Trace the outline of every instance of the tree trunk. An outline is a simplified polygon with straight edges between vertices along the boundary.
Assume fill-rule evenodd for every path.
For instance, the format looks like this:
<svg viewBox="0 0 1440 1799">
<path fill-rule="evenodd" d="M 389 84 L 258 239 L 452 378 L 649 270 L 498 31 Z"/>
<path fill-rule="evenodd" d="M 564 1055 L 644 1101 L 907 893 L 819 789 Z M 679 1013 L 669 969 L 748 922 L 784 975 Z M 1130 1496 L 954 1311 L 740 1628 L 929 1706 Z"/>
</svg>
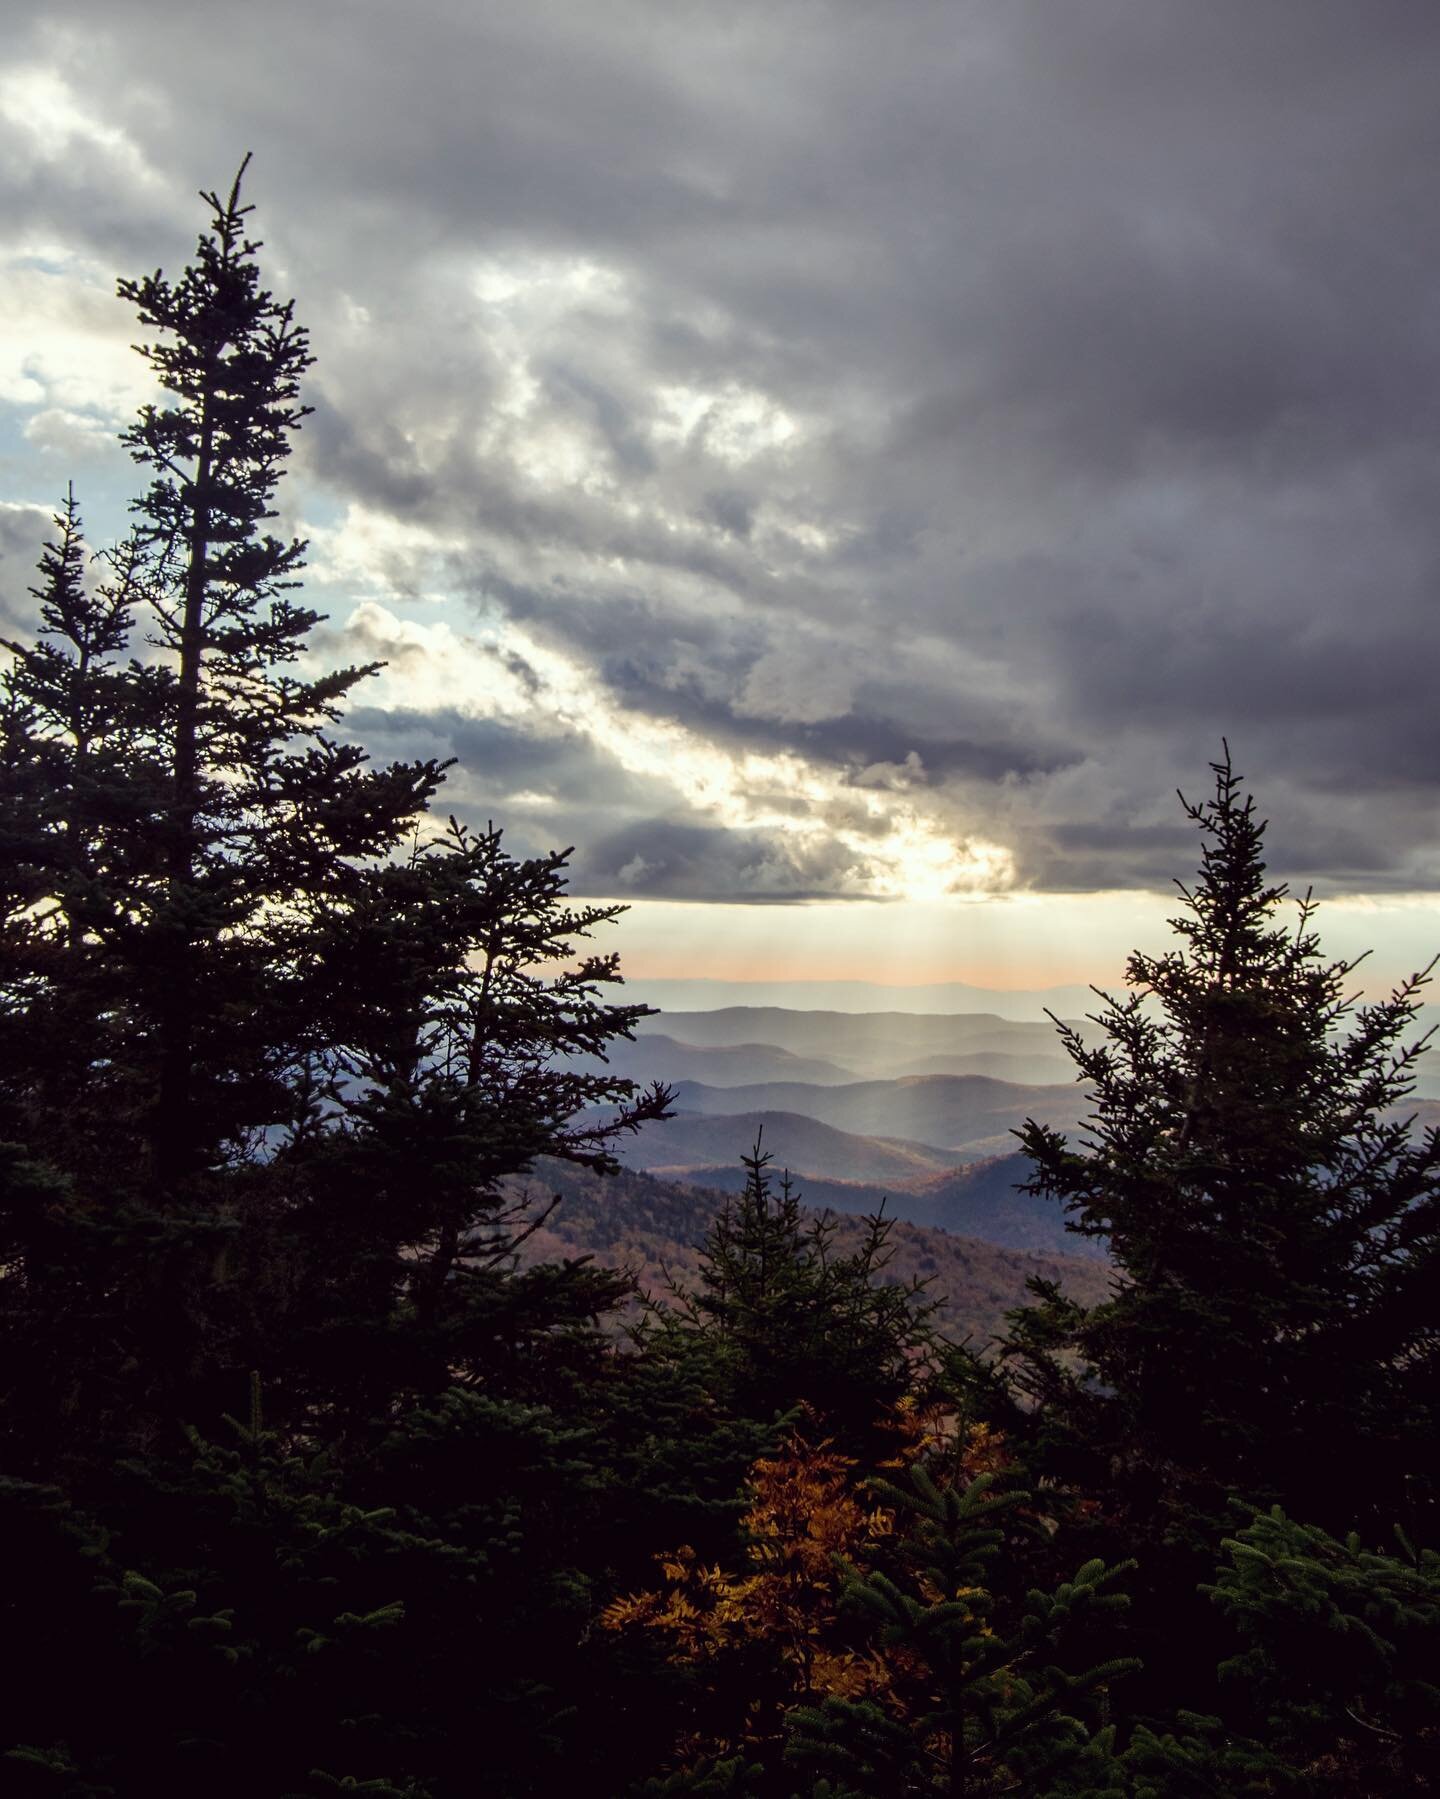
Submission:
<svg viewBox="0 0 1440 1799">
<path fill-rule="evenodd" d="M 198 808 L 198 718 L 200 702 L 210 525 L 209 495 L 212 473 L 214 427 L 211 414 L 212 360 L 202 404 L 201 436 L 193 486 L 193 507 L 182 619 L 173 772 L 171 835 L 168 875 L 172 920 L 183 919 L 187 891 L 194 880 L 195 819 Z M 193 1084 L 194 1010 L 193 932 L 189 923 L 174 923 L 172 966 L 158 972 L 164 985 L 160 1077 L 152 1135 L 152 1156 L 161 1187 L 169 1188 L 192 1171 L 196 1145 Z"/>
</svg>

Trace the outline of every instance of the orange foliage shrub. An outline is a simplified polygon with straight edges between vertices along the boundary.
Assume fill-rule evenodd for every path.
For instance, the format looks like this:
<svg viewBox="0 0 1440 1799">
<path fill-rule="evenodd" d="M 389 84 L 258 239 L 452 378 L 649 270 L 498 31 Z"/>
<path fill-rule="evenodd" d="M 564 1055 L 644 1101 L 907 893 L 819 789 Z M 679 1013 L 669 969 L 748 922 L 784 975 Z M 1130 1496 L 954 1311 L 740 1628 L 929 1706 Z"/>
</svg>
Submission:
<svg viewBox="0 0 1440 1799">
<path fill-rule="evenodd" d="M 700 1562 L 689 1545 L 656 1555 L 664 1586 L 617 1599 L 604 1609 L 599 1622 L 605 1630 L 640 1629 L 664 1634 L 668 1659 L 702 1671 L 713 1688 L 734 1675 L 748 1652 L 742 1724 L 734 1737 L 692 1737 L 677 1746 L 682 1757 L 729 1752 L 779 1732 L 785 1708 L 833 1697 L 873 1699 L 900 1715 L 909 1709 L 902 1695 L 915 1671 L 904 1649 L 861 1648 L 840 1617 L 840 1594 L 848 1576 L 867 1573 L 875 1564 L 875 1551 L 898 1528 L 894 1511 L 867 1498 L 855 1476 L 855 1463 L 825 1440 L 813 1445 L 795 1434 L 778 1456 L 756 1461 L 749 1482 L 750 1504 L 743 1518 L 747 1564 L 737 1572 Z M 997 1471 L 1008 1459 L 1002 1438 L 983 1425 L 962 1426 L 953 1415 L 927 1411 L 907 1400 L 890 1417 L 897 1445 L 884 1467 L 899 1470 L 925 1457 L 942 1484 L 968 1485 L 978 1474 Z M 761 1656 L 767 1678 L 759 1679 L 755 1656 Z"/>
<path fill-rule="evenodd" d="M 750 1479 L 750 1504 L 742 1521 L 747 1537 L 747 1568 L 737 1573 L 699 1563 L 688 1545 L 656 1557 L 666 1587 L 621 1598 L 604 1609 L 599 1622 L 607 1630 L 638 1627 L 667 1633 L 672 1658 L 694 1664 L 711 1663 L 746 1644 L 768 1643 L 786 1672 L 791 1697 L 874 1692 L 874 1670 L 833 1641 L 842 1575 L 835 1558 L 866 1566 L 868 1546 L 894 1529 L 890 1511 L 866 1503 L 853 1484 L 854 1460 L 834 1452 L 827 1441 L 814 1446 L 795 1435 L 778 1457 L 757 1460 Z"/>
</svg>

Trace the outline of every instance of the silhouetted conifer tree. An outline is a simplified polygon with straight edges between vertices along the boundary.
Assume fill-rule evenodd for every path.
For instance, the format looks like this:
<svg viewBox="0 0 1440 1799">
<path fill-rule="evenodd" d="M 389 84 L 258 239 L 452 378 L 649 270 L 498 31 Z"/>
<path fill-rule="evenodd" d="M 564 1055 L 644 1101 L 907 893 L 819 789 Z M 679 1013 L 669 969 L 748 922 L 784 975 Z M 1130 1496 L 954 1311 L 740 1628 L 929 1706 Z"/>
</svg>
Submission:
<svg viewBox="0 0 1440 1799">
<path fill-rule="evenodd" d="M 734 1413 L 761 1422 L 780 1421 L 803 1403 L 840 1449 L 870 1467 L 888 1454 L 885 1420 L 896 1402 L 924 1382 L 935 1343 L 929 1320 L 935 1309 L 922 1281 L 886 1282 L 892 1220 L 872 1216 L 860 1244 L 848 1254 L 836 1253 L 832 1214 L 807 1214 L 787 1171 L 777 1183 L 770 1172 L 771 1155 L 758 1143 L 744 1161 L 748 1176 L 743 1191 L 723 1205 L 705 1239 L 694 1290 L 676 1290 L 672 1310 L 656 1314 L 659 1348 L 668 1332 L 700 1343 L 710 1363 L 712 1387 Z"/>
<path fill-rule="evenodd" d="M 498 830 L 474 838 L 459 828 L 404 853 L 444 770 L 432 760 L 372 770 L 363 751 L 328 734 L 344 696 L 370 669 L 301 674 L 298 662 L 317 616 L 291 599 L 305 546 L 270 533 L 275 488 L 301 418 L 297 383 L 311 360 L 304 331 L 261 283 L 237 180 L 227 196 L 205 195 L 212 222 L 178 282 L 157 274 L 119 286 L 157 337 L 144 351 L 165 393 L 123 438 L 154 480 L 136 505 L 137 528 L 92 590 L 73 497 L 42 562 L 40 638 L 11 646 L 0 760 L 10 875 L 2 968 L 10 1054 L 0 1079 L 5 1134 L 64 1176 L 65 1205 L 0 1212 L 11 1233 L 2 1319 L 54 1327 L 53 1394 L 37 1401 L 35 1426 L 49 1453 L 60 1391 L 88 1453 L 105 1454 L 97 1414 L 110 1409 L 121 1437 L 144 1438 L 150 1407 L 215 1410 L 247 1365 L 272 1366 L 290 1304 L 300 1287 L 313 1324 L 327 1309 L 303 1250 L 329 1214 L 321 1141 L 332 1168 L 365 1149 L 367 1203 L 350 1208 L 351 1254 L 326 1246 L 353 1300 L 353 1267 L 375 1246 L 362 1224 L 381 1215 L 389 1297 L 404 1288 L 432 1315 L 468 1230 L 494 1207 L 494 1179 L 544 1151 L 603 1160 L 605 1135 L 567 1124 L 576 1108 L 618 1101 L 617 1127 L 660 1109 L 653 1095 L 628 1112 L 629 1083 L 564 1074 L 554 1058 L 597 1050 L 641 1012 L 599 998 L 615 959 L 592 957 L 556 980 L 539 973 L 615 912 L 563 906 L 564 854 L 519 863 L 502 851 Z M 380 1167 L 387 1156 L 407 1164 L 402 1193 Z M 142 620 L 152 649 L 146 661 L 128 653 Z"/>
<path fill-rule="evenodd" d="M 1185 807 L 1205 839 L 1200 875 L 1173 924 L 1181 947 L 1128 962 L 1129 998 L 1109 1002 L 1096 1046 L 1060 1029 L 1095 1102 L 1082 1143 L 1031 1122 L 1022 1137 L 1035 1171 L 1030 1190 L 1061 1201 L 1075 1229 L 1107 1240 L 1118 1274 L 1112 1299 L 1086 1311 L 1046 1283 L 1033 1283 L 1038 1303 L 1011 1314 L 997 1370 L 970 1361 L 971 1395 L 1038 1473 L 1084 1499 L 1076 1519 L 1103 1551 L 1122 1545 L 1140 1556 L 1136 1617 L 1149 1678 L 1174 1679 L 1169 1657 L 1194 1653 L 1198 1679 L 1208 1679 L 1222 1643 L 1209 1611 L 1188 1599 L 1212 1562 L 1230 1495 L 1286 1506 L 1327 1526 L 1381 1533 L 1423 1497 L 1440 1439 L 1440 1342 L 1433 1297 L 1440 1271 L 1440 1137 L 1412 1134 L 1404 1108 L 1422 1040 L 1410 1042 L 1424 972 L 1378 1003 L 1355 1007 L 1349 993 L 1352 966 L 1323 960 L 1307 897 L 1290 929 L 1277 920 L 1285 890 L 1265 878 L 1262 825 L 1226 755 L 1209 801 Z"/>
<path fill-rule="evenodd" d="M 0 1703 L 0 1743 L 27 1746 L 14 1778 L 77 1793 L 195 1785 L 217 1794 L 330 1789 L 346 1780 L 416 1795 L 467 1791 L 473 1760 L 457 1721 L 483 1707 L 497 1791 L 529 1791 L 537 1764 L 572 1751 L 574 1676 L 613 1473 L 602 1408 L 614 1358 L 598 1319 L 629 1290 L 625 1278 L 578 1263 L 514 1273 L 509 1252 L 527 1222 L 506 1209 L 499 1183 L 543 1152 L 605 1168 L 613 1133 L 665 1111 L 664 1090 L 568 1071 L 568 1054 L 592 1057 L 647 1009 L 606 1001 L 616 959 L 577 952 L 618 909 L 567 906 L 564 853 L 517 861 L 496 831 L 414 830 L 444 771 L 432 761 L 376 770 L 327 730 L 363 668 L 310 677 L 298 665 L 314 616 L 289 598 L 304 548 L 266 530 L 309 356 L 290 309 L 262 289 L 236 180 L 182 277 L 120 284 L 158 338 L 147 352 L 166 393 L 125 439 L 152 476 L 131 541 L 93 579 L 72 499 L 41 564 L 41 636 L 11 645 L 0 719 L 0 839 L 6 848 L 0 956 L 0 1454 L 0 1494 L 32 1552 L 3 1594 L 8 1637 L 32 1650 Z M 226 1423 L 256 1369 L 270 1422 Z M 71 1640 L 102 1706 L 66 1694 Z"/>
<path fill-rule="evenodd" d="M 1132 956 L 1127 972 L 1132 994 L 1100 1017 L 1106 1038 L 1093 1049 L 1062 1027 L 1071 1056 L 1096 1095 L 1086 1146 L 1032 1123 L 1022 1137 L 1035 1169 L 1031 1190 L 1061 1200 L 1079 1231 L 1105 1238 L 1122 1277 L 1113 1299 L 1085 1315 L 1056 1300 L 1018 1318 L 1007 1349 L 1015 1380 L 1039 1405 L 1036 1422 L 1103 1484 L 1114 1461 L 1134 1502 L 1218 1512 L 1226 1491 L 1298 1502 L 1344 1521 L 1402 1507 L 1405 1475 L 1423 1473 L 1440 1428 L 1440 1344 L 1432 1298 L 1440 1267 L 1440 1136 L 1411 1134 L 1403 1109 L 1422 1042 L 1411 1041 L 1423 973 L 1380 1002 L 1355 1008 L 1349 993 L 1352 965 L 1324 961 L 1306 897 L 1290 929 L 1276 918 L 1286 890 L 1265 880 L 1262 825 L 1227 760 L 1217 765 L 1214 798 L 1185 809 L 1206 836 L 1200 877 L 1173 926 L 1184 946 L 1157 957 Z M 1082 1367 L 1070 1368 L 1045 1346 L 1047 1334 L 1076 1348 Z"/>
</svg>

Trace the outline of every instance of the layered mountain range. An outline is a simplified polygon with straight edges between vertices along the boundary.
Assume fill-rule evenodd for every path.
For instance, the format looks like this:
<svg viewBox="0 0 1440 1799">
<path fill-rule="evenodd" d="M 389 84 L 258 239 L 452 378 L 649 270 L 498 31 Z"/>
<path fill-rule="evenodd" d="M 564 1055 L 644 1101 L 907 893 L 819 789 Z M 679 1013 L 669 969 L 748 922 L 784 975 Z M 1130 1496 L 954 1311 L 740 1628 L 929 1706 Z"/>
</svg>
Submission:
<svg viewBox="0 0 1440 1799">
<path fill-rule="evenodd" d="M 844 1214 L 869 1213 L 884 1205 L 889 1215 L 925 1230 L 939 1230 L 1015 1250 L 1091 1261 L 1104 1256 L 1103 1246 L 1068 1229 L 1057 1205 L 1023 1192 L 1029 1169 L 1015 1138 L 1028 1119 L 1079 1136 L 1092 1099 L 1063 1048 L 1054 1022 L 978 1013 L 800 1010 L 779 1006 L 720 1005 L 707 1010 L 663 1012 L 640 1021 L 635 1040 L 612 1046 L 610 1069 L 638 1082 L 664 1081 L 674 1089 L 674 1116 L 621 1141 L 616 1152 L 627 1170 L 647 1174 L 666 1187 L 733 1193 L 745 1179 L 740 1159 L 758 1144 L 778 1169 L 791 1172 L 809 1204 Z M 1423 1095 L 1402 1108 L 1422 1125 L 1440 1120 L 1440 1101 Z M 1074 1026 L 1087 1041 L 1100 1035 L 1092 1020 L 1079 1019 Z"/>
<path fill-rule="evenodd" d="M 674 1116 L 621 1141 L 616 1152 L 627 1170 L 649 1175 L 669 1190 L 733 1193 L 745 1179 L 740 1159 L 758 1144 L 780 1170 L 791 1172 L 809 1205 L 843 1214 L 871 1213 L 883 1205 L 888 1215 L 922 1230 L 948 1232 L 1010 1250 L 1094 1262 L 1104 1250 L 1067 1230 L 1056 1206 L 1018 1190 L 1027 1173 L 1013 1134 L 1029 1118 L 1072 1132 L 1086 1113 L 1086 1095 L 1058 1041 L 1054 1024 L 981 1013 L 955 1014 L 797 1010 L 779 1006 L 719 1006 L 705 1011 L 667 1012 L 642 1020 L 635 1040 L 611 1046 L 609 1069 L 637 1082 L 664 1081 L 674 1089 Z"/>
</svg>

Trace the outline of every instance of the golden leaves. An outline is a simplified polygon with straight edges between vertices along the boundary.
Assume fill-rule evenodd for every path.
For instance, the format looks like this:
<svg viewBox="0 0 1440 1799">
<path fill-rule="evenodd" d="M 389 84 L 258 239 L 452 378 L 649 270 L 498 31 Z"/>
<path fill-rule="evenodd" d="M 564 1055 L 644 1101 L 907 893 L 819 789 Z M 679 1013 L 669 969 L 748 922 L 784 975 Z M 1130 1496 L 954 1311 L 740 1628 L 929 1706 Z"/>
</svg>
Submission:
<svg viewBox="0 0 1440 1799">
<path fill-rule="evenodd" d="M 776 1737 L 788 1708 L 833 1697 L 873 1699 L 899 1718 L 928 1706 L 924 1669 L 906 1644 L 860 1648 L 852 1619 L 840 1617 L 840 1595 L 848 1577 L 872 1572 L 903 1527 L 894 1512 L 867 1496 L 852 1459 L 837 1452 L 828 1439 L 812 1445 L 796 1434 L 775 1457 L 757 1459 L 749 1474 L 743 1567 L 733 1570 L 701 1561 L 692 1546 L 683 1545 L 655 1556 L 661 1586 L 614 1600 L 599 1616 L 602 1629 L 656 1632 L 664 1641 L 667 1660 L 695 1669 L 711 1694 L 733 1685 L 736 1705 L 723 1727 L 714 1718 L 676 1743 L 680 1765 Z M 1002 1438 L 984 1427 L 904 1401 L 890 1416 L 898 1445 L 886 1471 L 926 1460 L 942 1485 L 967 1486 L 981 1474 L 998 1472 L 1010 1460 Z M 973 1634 L 988 1638 L 987 1595 L 978 1586 L 942 1593 L 920 1574 L 921 1596 L 928 1601 L 958 1600 L 967 1605 Z"/>
<path fill-rule="evenodd" d="M 701 1664 L 747 1644 L 769 1644 L 790 1675 L 787 1683 L 796 1694 L 853 1693 L 870 1690 L 863 1660 L 828 1640 L 835 1626 L 842 1576 L 836 1559 L 863 1566 L 869 1545 L 894 1531 L 890 1511 L 863 1502 L 853 1481 L 854 1462 L 824 1442 L 813 1446 L 796 1436 L 777 1457 L 758 1459 L 750 1473 L 750 1504 L 741 1522 L 747 1539 L 745 1569 L 734 1573 L 700 1562 L 689 1545 L 656 1556 L 665 1589 L 629 1595 L 610 1603 L 599 1616 L 604 1630 L 639 1628 L 665 1633 L 674 1660 Z"/>
</svg>

